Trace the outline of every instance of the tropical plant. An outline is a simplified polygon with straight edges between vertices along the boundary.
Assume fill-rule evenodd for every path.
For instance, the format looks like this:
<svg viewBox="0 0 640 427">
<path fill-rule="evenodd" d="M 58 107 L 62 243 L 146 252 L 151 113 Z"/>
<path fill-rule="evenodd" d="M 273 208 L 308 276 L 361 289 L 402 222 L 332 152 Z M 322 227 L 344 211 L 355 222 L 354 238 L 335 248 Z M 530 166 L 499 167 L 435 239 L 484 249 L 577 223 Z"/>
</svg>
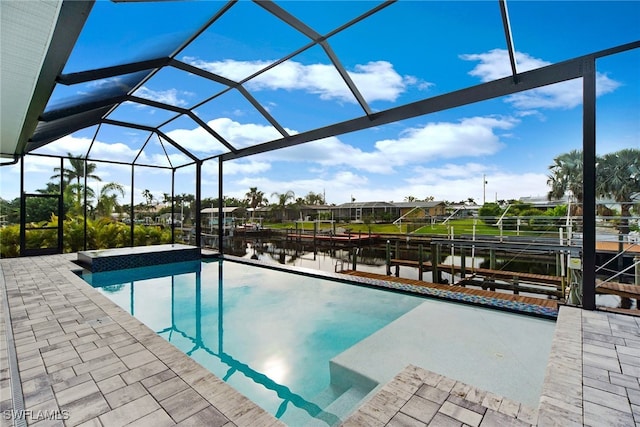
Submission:
<svg viewBox="0 0 640 427">
<path fill-rule="evenodd" d="M 75 156 L 70 153 L 68 153 L 70 168 L 62 168 L 58 167 L 54 169 L 55 174 L 50 177 L 50 179 L 61 179 L 67 187 L 73 180 L 77 180 L 74 186 L 77 204 L 81 205 L 81 196 L 84 186 L 81 182 L 81 178 L 94 179 L 92 180 L 101 181 L 100 176 L 93 174 L 98 166 L 94 163 L 87 162 L 82 156 Z"/>
<path fill-rule="evenodd" d="M 0 257 L 5 258 L 14 257 L 18 257 L 20 254 L 20 224 L 13 224 L 15 225 L 10 225 L 0 228 Z"/>
<path fill-rule="evenodd" d="M 583 158 L 581 150 L 573 150 L 555 157 L 553 165 L 549 166 L 549 172 L 547 183 L 551 188 L 548 194 L 548 200 L 560 199 L 569 193 L 574 197 L 580 207 L 583 201 Z"/>
<path fill-rule="evenodd" d="M 147 210 L 150 210 L 151 206 L 152 203 L 154 199 L 154 195 L 147 189 L 146 189 L 144 190 L 143 190 L 142 194 L 146 202 Z"/>
<path fill-rule="evenodd" d="M 59 208 L 58 203 L 58 199 L 54 197 L 30 197 L 25 200 L 25 221 L 29 223 L 45 221 L 49 220 L 52 215 L 57 213 Z"/>
<path fill-rule="evenodd" d="M 323 194 L 319 193 L 310 192 L 305 196 L 304 200 L 306 204 L 313 205 L 322 205 L 326 204 L 325 198 Z"/>
<path fill-rule="evenodd" d="M 0 214 L 1 219 L 5 220 L 10 224 L 18 223 L 20 219 L 20 198 L 16 198 L 10 201 L 5 200 L 0 198 Z"/>
<path fill-rule="evenodd" d="M 485 223 L 488 225 L 495 225 L 499 216 L 503 213 L 503 209 L 499 205 L 495 203 L 486 203 L 478 210 L 478 215 L 483 218 Z"/>
<path fill-rule="evenodd" d="M 192 194 L 183 193 L 179 195 L 176 195 L 174 199 L 176 203 L 176 209 L 180 210 L 181 216 L 181 220 L 186 222 L 186 221 L 191 219 L 191 208 L 194 207 L 195 198 L 196 197 Z M 204 207 L 206 199 L 202 200 L 203 205 Z"/>
<path fill-rule="evenodd" d="M 606 197 L 610 197 L 620 204 L 620 210 L 621 219 L 619 227 L 620 234 L 628 234 L 629 230 L 629 222 L 630 212 L 633 205 L 633 201 L 640 193 L 640 150 L 636 149 L 625 149 L 602 156 L 599 160 L 597 170 L 596 192 L 599 196 Z"/>
<path fill-rule="evenodd" d="M 85 222 L 84 217 L 80 215 L 68 215 L 63 223 L 63 251 L 67 253 L 83 250 L 85 243 L 85 229 L 86 231 L 86 249 L 101 249 L 123 247 L 130 245 L 130 227 L 120 222 L 113 222 L 106 218 L 102 218 L 96 221 L 89 219 Z M 28 230 L 25 243 L 27 248 L 48 248 L 57 246 L 57 229 L 59 218 L 52 214 L 48 221 L 41 221 L 32 224 L 41 227 L 45 226 L 51 229 L 36 229 Z M 134 229 L 134 245 L 146 245 L 166 243 L 171 243 L 171 228 L 160 229 L 160 227 L 136 225 Z M 0 228 L 0 253 L 2 257 L 16 257 L 20 255 L 20 225 L 16 224 Z"/>
<path fill-rule="evenodd" d="M 262 206 L 268 204 L 268 201 L 265 197 L 264 192 L 258 190 L 257 187 L 250 187 L 249 191 L 245 195 L 246 199 L 245 200 L 248 205 L 252 210 L 252 217 L 254 216 L 254 212 L 257 207 Z"/>
<path fill-rule="evenodd" d="M 281 211 L 282 215 L 282 219 L 285 220 L 286 214 L 286 209 L 287 205 L 290 200 L 295 200 L 295 195 L 293 191 L 289 190 L 284 193 L 279 193 L 275 192 L 271 195 L 276 197 L 277 201 L 274 206 Z"/>
<path fill-rule="evenodd" d="M 63 224 L 63 244 L 64 252 L 76 252 L 84 249 L 84 244 L 85 228 L 86 226 L 87 236 L 87 248 L 98 249 L 95 245 L 93 237 L 94 233 L 94 225 L 91 220 L 87 220 L 87 223 L 85 227 L 85 219 L 83 215 L 67 215 L 66 219 Z"/>
<path fill-rule="evenodd" d="M 97 203 L 95 212 L 96 216 L 102 216 L 111 218 L 111 215 L 118 206 L 118 195 L 124 198 L 124 190 L 123 186 L 117 183 L 111 182 L 101 188 Z"/>
<path fill-rule="evenodd" d="M 130 241 L 129 237 L 130 235 L 130 227 L 120 222 L 113 222 L 106 218 L 102 218 L 94 224 L 95 234 L 94 232 L 95 240 L 95 244 L 97 248 L 115 248 L 126 247 Z"/>
</svg>

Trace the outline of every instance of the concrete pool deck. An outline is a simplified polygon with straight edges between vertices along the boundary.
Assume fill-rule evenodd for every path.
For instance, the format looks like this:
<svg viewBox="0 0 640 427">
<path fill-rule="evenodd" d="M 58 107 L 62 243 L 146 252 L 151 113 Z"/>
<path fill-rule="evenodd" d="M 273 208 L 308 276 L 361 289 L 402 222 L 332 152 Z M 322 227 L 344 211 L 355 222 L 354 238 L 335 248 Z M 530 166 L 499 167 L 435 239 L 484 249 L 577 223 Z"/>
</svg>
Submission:
<svg viewBox="0 0 640 427">
<path fill-rule="evenodd" d="M 138 425 L 276 426 L 282 423 L 203 368 L 87 284 L 74 273 L 76 254 L 0 260 L 0 334 L 0 426 L 21 425 L 113 426 Z M 430 371 L 413 366 L 407 367 L 346 420 L 345 426 L 458 425 L 486 426 L 499 425 L 593 425 L 619 425 L 640 427 L 640 318 L 605 312 L 589 312 L 574 308 L 561 307 L 538 408 L 532 408 Z M 15 393 L 19 385 L 23 392 Z"/>
</svg>

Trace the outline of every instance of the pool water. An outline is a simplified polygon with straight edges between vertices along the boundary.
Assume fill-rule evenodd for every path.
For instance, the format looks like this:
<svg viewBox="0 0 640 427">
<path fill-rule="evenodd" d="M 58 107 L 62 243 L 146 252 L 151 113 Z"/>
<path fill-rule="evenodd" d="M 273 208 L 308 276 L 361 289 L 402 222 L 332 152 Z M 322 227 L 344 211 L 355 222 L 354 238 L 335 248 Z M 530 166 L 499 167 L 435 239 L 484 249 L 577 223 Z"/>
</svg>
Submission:
<svg viewBox="0 0 640 427">
<path fill-rule="evenodd" d="M 420 297 L 367 288 L 226 261 L 190 262 L 85 275 L 85 280 L 181 350 L 256 403 L 289 425 L 335 425 L 357 407 L 360 402 L 377 384 L 348 370 L 330 369 L 331 360 L 423 303 L 424 299 Z"/>
</svg>

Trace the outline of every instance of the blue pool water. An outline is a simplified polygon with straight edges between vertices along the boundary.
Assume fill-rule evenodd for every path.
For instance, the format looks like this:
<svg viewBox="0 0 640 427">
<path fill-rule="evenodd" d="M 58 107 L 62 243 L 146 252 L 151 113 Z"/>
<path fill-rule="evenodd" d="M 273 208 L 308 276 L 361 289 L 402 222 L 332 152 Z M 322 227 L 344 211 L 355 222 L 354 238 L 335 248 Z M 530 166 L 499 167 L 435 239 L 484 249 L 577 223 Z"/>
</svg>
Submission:
<svg viewBox="0 0 640 427">
<path fill-rule="evenodd" d="M 304 425 L 312 422 L 321 425 L 334 425 L 357 406 L 358 402 L 376 385 L 351 375 L 344 379 L 335 369 L 330 375 L 330 360 L 424 302 L 423 298 L 356 286 L 268 269 L 247 266 L 236 262 L 213 261 L 209 262 L 189 262 L 102 273 L 86 274 L 85 280 L 170 342 L 262 407 L 289 425 Z"/>
</svg>

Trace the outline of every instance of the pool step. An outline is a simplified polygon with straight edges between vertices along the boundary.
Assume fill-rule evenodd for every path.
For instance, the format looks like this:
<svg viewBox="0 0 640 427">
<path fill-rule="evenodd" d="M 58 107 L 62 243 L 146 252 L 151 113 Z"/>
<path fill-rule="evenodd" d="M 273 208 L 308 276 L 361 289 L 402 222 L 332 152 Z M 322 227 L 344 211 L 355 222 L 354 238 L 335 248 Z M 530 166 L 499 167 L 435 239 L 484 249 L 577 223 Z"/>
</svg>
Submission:
<svg viewBox="0 0 640 427">
<path fill-rule="evenodd" d="M 368 395 L 371 390 L 369 389 L 365 389 L 354 386 L 348 389 L 329 404 L 324 410 L 326 414 L 330 414 L 333 416 L 337 416 L 340 420 L 344 420 L 355 410 L 359 407 L 363 399 Z M 331 417 L 318 417 L 306 423 L 304 427 L 327 427 L 326 419 Z"/>
</svg>

